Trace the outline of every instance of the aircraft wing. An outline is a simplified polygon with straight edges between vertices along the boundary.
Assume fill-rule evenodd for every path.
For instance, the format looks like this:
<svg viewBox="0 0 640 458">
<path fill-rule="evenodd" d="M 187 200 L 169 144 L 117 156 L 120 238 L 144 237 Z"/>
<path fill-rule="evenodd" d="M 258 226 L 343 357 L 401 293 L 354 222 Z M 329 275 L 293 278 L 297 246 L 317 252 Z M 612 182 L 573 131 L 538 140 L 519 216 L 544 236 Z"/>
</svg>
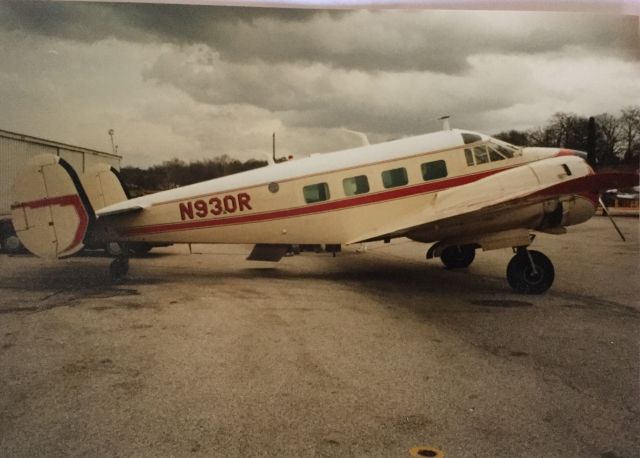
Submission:
<svg viewBox="0 0 640 458">
<path fill-rule="evenodd" d="M 639 178 L 637 174 L 625 173 L 611 173 L 595 174 L 581 158 L 559 157 L 502 171 L 471 183 L 442 190 L 438 192 L 433 202 L 414 214 L 393 222 L 350 243 L 402 236 L 419 231 L 426 226 L 438 223 L 472 222 L 496 213 L 512 210 L 552 199 L 567 200 L 576 195 L 596 194 L 607 189 L 637 186 Z"/>
</svg>

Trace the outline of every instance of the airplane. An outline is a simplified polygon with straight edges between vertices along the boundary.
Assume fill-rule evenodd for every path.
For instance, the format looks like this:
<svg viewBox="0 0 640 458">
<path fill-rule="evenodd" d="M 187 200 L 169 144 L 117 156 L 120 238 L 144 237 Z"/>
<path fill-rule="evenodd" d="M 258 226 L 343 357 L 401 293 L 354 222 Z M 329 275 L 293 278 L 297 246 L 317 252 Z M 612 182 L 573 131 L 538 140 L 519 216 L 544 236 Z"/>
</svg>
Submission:
<svg viewBox="0 0 640 458">
<path fill-rule="evenodd" d="M 564 235 L 567 226 L 583 223 L 594 215 L 600 190 L 638 185 L 638 175 L 625 173 L 595 173 L 586 161 L 586 153 L 562 148 L 519 147 L 477 132 L 446 128 L 442 131 L 293 160 L 129 200 L 118 172 L 107 165 L 98 165 L 79 177 L 63 158 L 52 155 L 37 155 L 19 175 L 14 187 L 13 223 L 20 240 L 35 255 L 46 258 L 65 258 L 78 252 L 86 245 L 100 245 L 108 242 L 199 243 L 255 244 L 248 260 L 280 261 L 292 244 L 306 244 L 336 246 L 406 237 L 415 241 L 434 244 L 426 251 L 427 259 L 438 257 L 448 269 L 466 268 L 473 262 L 477 249 L 488 250 L 510 248 L 515 252 L 507 267 L 507 283 L 518 293 L 541 294 L 548 290 L 555 279 L 554 265 L 544 253 L 529 249 L 537 232 Z M 123 254 L 111 263 L 110 272 L 115 279 L 128 274 L 128 249 L 122 249 Z"/>
</svg>

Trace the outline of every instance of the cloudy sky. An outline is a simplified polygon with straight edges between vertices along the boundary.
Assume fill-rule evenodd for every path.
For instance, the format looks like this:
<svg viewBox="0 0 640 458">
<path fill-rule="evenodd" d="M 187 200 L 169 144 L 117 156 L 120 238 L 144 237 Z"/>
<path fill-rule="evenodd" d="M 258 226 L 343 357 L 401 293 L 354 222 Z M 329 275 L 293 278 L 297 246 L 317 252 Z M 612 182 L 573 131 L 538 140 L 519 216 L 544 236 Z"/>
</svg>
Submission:
<svg viewBox="0 0 640 458">
<path fill-rule="evenodd" d="M 438 130 L 440 115 L 451 114 L 454 126 L 490 133 L 539 126 L 557 111 L 591 115 L 640 104 L 640 50 L 638 17 L 558 13 L 427 11 L 324 11 L 198 6 L 19 2 L 1 1 L 0 10 L 0 128 L 110 151 L 108 129 L 113 128 L 126 165 L 146 166 L 176 157 L 189 161 L 225 154 L 241 159 L 262 158 L 271 151 L 271 132 L 277 132 L 279 153 L 300 156 L 359 145 L 362 140 L 345 129 L 365 132 L 373 142 Z"/>
</svg>

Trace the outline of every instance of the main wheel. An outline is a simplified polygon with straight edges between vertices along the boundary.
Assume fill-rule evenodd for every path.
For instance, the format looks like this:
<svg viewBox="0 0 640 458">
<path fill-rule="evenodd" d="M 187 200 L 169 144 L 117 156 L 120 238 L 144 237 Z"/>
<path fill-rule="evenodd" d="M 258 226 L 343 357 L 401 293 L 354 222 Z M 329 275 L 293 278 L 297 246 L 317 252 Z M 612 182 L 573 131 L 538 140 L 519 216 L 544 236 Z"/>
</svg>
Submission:
<svg viewBox="0 0 640 458">
<path fill-rule="evenodd" d="M 533 250 L 528 251 L 535 266 L 535 273 L 527 252 L 523 250 L 517 253 L 510 261 L 507 267 L 507 279 L 510 286 L 519 293 L 530 294 L 541 294 L 547 291 L 553 283 L 555 274 L 553 265 L 547 256 L 540 252 Z"/>
<path fill-rule="evenodd" d="M 117 257 L 123 254 L 122 246 L 117 242 L 108 242 L 105 246 L 105 251 L 109 256 L 113 257 Z"/>
<path fill-rule="evenodd" d="M 463 245 L 459 246 L 449 246 L 444 249 L 440 256 L 442 262 L 448 269 L 464 268 L 468 267 L 473 261 L 475 257 L 475 248 L 470 245 Z"/>
<path fill-rule="evenodd" d="M 127 274 L 129 269 L 129 265 L 128 258 L 124 257 L 118 257 L 114 259 L 110 265 L 110 275 L 113 280 L 117 280 L 123 278 Z"/>
</svg>

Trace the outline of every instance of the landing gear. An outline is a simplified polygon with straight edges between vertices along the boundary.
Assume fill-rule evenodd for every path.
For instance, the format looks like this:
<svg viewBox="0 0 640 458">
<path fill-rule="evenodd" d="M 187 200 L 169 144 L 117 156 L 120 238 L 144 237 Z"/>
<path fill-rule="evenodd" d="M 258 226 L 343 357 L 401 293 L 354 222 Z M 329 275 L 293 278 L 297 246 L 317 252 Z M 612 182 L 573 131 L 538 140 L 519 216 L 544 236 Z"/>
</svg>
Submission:
<svg viewBox="0 0 640 458">
<path fill-rule="evenodd" d="M 129 267 L 129 258 L 124 256 L 120 256 L 115 259 L 112 262 L 109 269 L 112 280 L 118 280 L 124 277 L 128 273 Z"/>
<path fill-rule="evenodd" d="M 507 267 L 507 279 L 510 286 L 519 293 L 530 294 L 541 294 L 547 291 L 553 283 L 555 274 L 553 265 L 547 256 L 540 252 L 533 250 L 528 250 L 524 247 L 519 247 Z"/>
<path fill-rule="evenodd" d="M 119 280 L 123 278 L 128 273 L 129 267 L 129 249 L 127 245 L 122 244 L 121 248 L 121 252 L 112 262 L 109 269 L 112 280 Z"/>
<path fill-rule="evenodd" d="M 466 268 L 472 263 L 475 257 L 475 247 L 471 245 L 460 245 L 458 246 L 448 246 L 441 252 L 440 258 L 443 264 L 449 269 Z"/>
<path fill-rule="evenodd" d="M 133 244 L 130 245 L 130 249 L 135 255 L 139 256 L 143 256 L 149 253 L 153 247 L 153 246 L 147 243 L 141 242 Z"/>
<path fill-rule="evenodd" d="M 105 246 L 105 250 L 108 255 L 115 258 L 116 257 L 123 255 L 123 250 L 121 244 L 117 242 L 108 242 Z"/>
</svg>

